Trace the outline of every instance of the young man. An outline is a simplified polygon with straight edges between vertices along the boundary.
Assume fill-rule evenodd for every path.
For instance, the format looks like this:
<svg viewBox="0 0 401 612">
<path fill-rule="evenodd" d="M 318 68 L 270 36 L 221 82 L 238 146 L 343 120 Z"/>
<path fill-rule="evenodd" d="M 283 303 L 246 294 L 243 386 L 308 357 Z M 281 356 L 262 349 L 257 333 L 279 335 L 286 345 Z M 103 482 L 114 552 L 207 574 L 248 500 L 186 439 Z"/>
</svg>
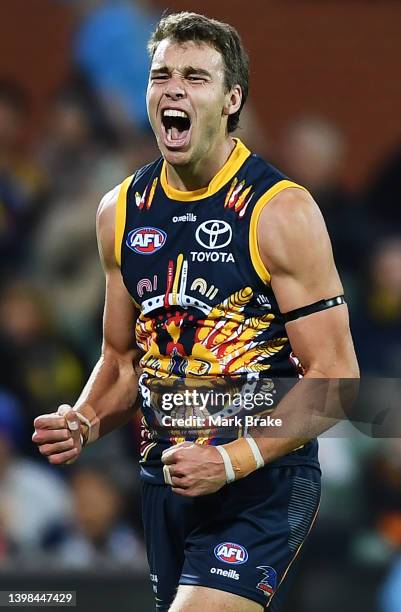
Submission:
<svg viewBox="0 0 401 612">
<path fill-rule="evenodd" d="M 160 415 L 158 384 L 173 385 L 179 380 L 193 384 L 216 380 L 262 381 L 276 377 L 297 377 L 301 361 L 305 378 L 356 378 L 358 370 L 348 324 L 348 316 L 327 233 L 320 212 L 310 195 L 231 137 L 248 93 L 248 61 L 237 32 L 230 26 L 189 12 L 163 17 L 150 40 L 151 67 L 147 95 L 148 114 L 163 158 L 141 169 L 104 197 L 98 209 L 98 231 L 100 252 L 106 276 L 103 355 L 75 406 L 36 419 L 33 439 L 52 464 L 75 461 L 83 446 L 130 420 L 140 385 L 144 418 L 142 471 L 143 485 L 143 514 L 151 574 L 158 610 L 176 612 L 204 609 L 254 612 L 268 606 L 313 523 L 319 502 L 320 478 L 316 440 L 301 432 L 288 436 L 254 438 L 238 434 L 226 442 L 210 427 L 206 438 L 178 444 L 177 432 L 160 433 L 157 420 Z M 297 412 L 301 398 L 298 382 L 274 413 L 290 420 Z M 140 380 L 135 368 L 140 359 Z"/>
</svg>

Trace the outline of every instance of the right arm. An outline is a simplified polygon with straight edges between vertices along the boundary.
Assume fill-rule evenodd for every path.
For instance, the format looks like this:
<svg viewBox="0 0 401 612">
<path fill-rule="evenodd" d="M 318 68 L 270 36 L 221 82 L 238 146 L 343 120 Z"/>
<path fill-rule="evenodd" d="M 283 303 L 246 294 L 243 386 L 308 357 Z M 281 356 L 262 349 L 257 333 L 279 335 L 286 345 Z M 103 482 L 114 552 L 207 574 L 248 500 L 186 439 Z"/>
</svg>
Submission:
<svg viewBox="0 0 401 612">
<path fill-rule="evenodd" d="M 123 282 L 122 275 L 114 256 L 115 210 L 119 186 L 106 195 L 101 201 L 97 216 L 97 232 L 100 256 L 106 277 L 106 291 L 103 324 L 103 344 L 100 358 L 79 398 L 71 411 L 62 417 L 55 413 L 38 417 L 35 421 L 35 431 L 33 439 L 42 454 L 47 456 L 50 462 L 55 464 L 69 462 L 75 459 L 81 450 L 79 431 L 85 428 L 74 413 L 79 411 L 91 423 L 90 442 L 129 421 L 132 417 L 138 389 L 138 378 L 135 368 L 140 354 L 135 343 L 135 330 L 136 310 L 133 302 Z M 68 424 L 77 423 L 69 429 Z"/>
</svg>

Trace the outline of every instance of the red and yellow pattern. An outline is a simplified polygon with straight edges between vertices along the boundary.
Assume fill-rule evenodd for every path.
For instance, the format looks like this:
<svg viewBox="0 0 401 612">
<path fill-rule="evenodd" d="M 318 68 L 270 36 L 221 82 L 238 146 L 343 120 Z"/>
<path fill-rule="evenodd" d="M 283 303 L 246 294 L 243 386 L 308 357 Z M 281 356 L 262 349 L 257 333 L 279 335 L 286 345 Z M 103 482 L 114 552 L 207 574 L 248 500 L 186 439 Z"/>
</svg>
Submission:
<svg viewBox="0 0 401 612">
<path fill-rule="evenodd" d="M 265 371 L 270 368 L 268 358 L 279 352 L 289 342 L 286 337 L 264 340 L 260 337 L 270 326 L 274 317 L 272 313 L 265 312 L 257 317 L 248 316 L 244 309 L 253 297 L 252 287 L 245 287 L 210 309 L 209 313 L 203 318 L 198 318 L 184 309 L 176 308 L 154 317 L 149 317 L 142 314 L 138 318 L 136 328 L 137 344 L 145 352 L 141 362 L 142 370 L 152 376 L 161 377 L 175 376 L 180 377 L 198 377 L 233 376 Z"/>
</svg>

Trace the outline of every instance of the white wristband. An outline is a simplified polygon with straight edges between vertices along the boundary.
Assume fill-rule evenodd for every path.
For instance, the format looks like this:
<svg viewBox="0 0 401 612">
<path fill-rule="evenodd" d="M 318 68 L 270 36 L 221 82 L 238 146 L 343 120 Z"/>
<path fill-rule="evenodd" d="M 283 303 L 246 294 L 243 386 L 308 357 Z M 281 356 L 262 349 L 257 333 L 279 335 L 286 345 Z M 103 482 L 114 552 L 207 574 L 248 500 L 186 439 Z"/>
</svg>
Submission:
<svg viewBox="0 0 401 612">
<path fill-rule="evenodd" d="M 92 427 L 91 423 L 82 413 L 77 410 L 74 410 L 75 413 L 81 422 L 87 426 L 89 431 L 90 431 L 91 427 Z"/>
<path fill-rule="evenodd" d="M 250 436 L 248 436 L 244 438 L 248 443 L 251 449 L 256 462 L 257 468 L 258 469 L 264 466 L 265 462 L 258 446 L 255 440 Z"/>
<path fill-rule="evenodd" d="M 164 464 L 163 469 L 164 480 L 167 485 L 173 485 L 171 475 L 169 471 L 169 465 L 165 465 Z"/>
<path fill-rule="evenodd" d="M 223 446 L 217 445 L 215 448 L 217 449 L 221 456 L 222 456 L 225 468 L 226 476 L 226 482 L 229 483 L 235 481 L 235 475 L 229 454 Z"/>
</svg>

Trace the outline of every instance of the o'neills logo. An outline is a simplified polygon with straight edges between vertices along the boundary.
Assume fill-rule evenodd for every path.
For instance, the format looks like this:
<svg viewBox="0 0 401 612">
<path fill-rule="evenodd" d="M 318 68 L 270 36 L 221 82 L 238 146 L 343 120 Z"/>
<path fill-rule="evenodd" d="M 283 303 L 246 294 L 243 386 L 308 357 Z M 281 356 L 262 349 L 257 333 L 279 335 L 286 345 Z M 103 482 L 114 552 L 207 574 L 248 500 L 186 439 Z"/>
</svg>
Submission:
<svg viewBox="0 0 401 612">
<path fill-rule="evenodd" d="M 234 569 L 226 570 L 219 568 L 212 567 L 210 571 L 211 574 L 214 574 L 229 578 L 236 580 L 239 580 L 240 576 Z"/>
<path fill-rule="evenodd" d="M 196 222 L 197 218 L 197 216 L 192 213 L 187 213 L 184 215 L 179 216 L 175 216 L 171 219 L 173 223 L 186 222 Z"/>
</svg>

